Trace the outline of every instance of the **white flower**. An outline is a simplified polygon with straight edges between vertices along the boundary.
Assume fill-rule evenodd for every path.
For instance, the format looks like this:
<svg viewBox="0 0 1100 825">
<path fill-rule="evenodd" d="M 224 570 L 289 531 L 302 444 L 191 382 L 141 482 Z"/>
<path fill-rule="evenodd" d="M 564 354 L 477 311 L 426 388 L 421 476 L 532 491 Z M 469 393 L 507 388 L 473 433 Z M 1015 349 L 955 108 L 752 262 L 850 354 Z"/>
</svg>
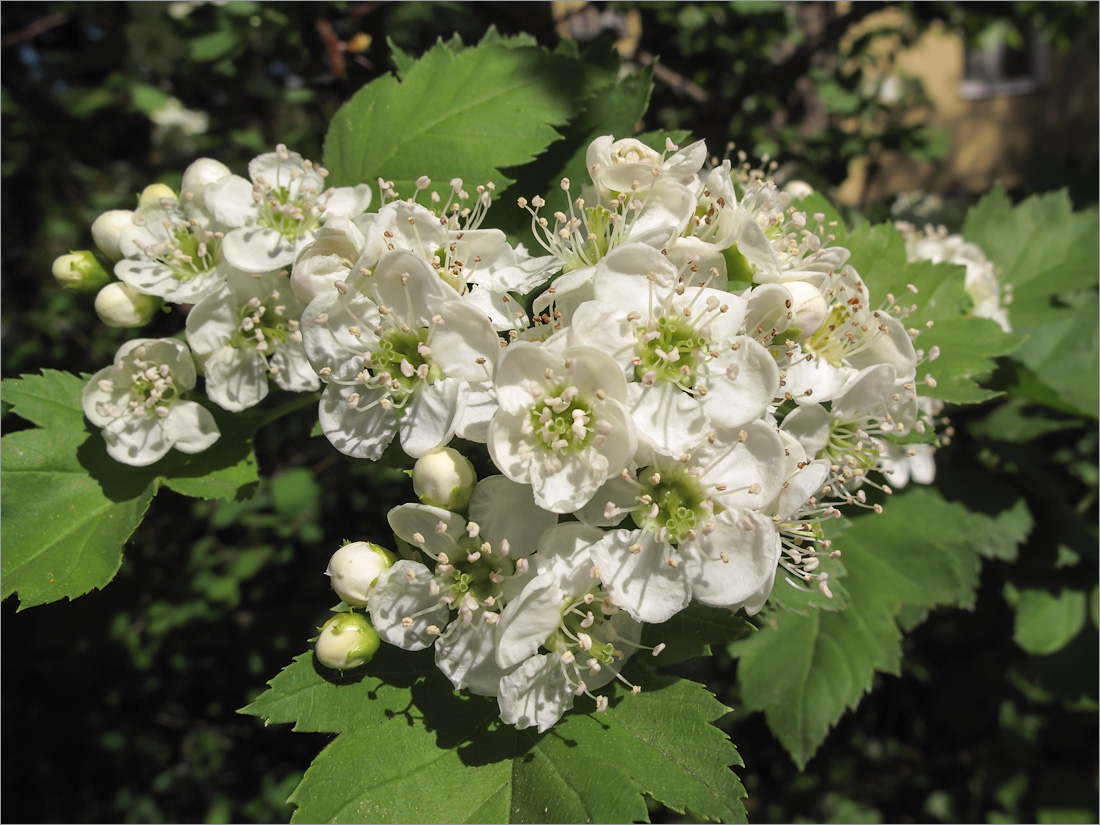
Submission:
<svg viewBox="0 0 1100 825">
<path fill-rule="evenodd" d="M 893 367 L 898 385 L 913 381 L 916 373 L 917 355 L 909 334 L 899 319 L 887 309 L 869 309 L 870 298 L 866 287 L 853 268 L 846 267 L 830 276 L 821 292 L 828 302 L 828 313 L 820 327 L 802 338 L 787 354 L 789 360 L 784 377 L 786 393 L 798 403 L 822 403 L 834 398 L 865 368 L 881 364 Z M 899 307 L 899 317 L 904 318 L 907 312 Z"/>
<path fill-rule="evenodd" d="M 528 580 L 526 556 L 533 552 L 542 533 L 556 521 L 556 516 L 536 509 L 528 491 L 497 475 L 479 483 L 470 507 L 472 521 L 442 508 L 411 504 L 394 508 L 387 517 L 396 536 L 421 551 L 434 564 L 432 569 L 418 561 L 401 560 L 379 576 L 367 605 L 376 627 L 386 642 L 415 651 L 435 644 L 436 664 L 457 687 L 467 687 L 478 694 L 495 695 L 500 678 L 507 671 L 496 664 L 496 625 L 504 602 Z"/>
<path fill-rule="evenodd" d="M 484 313 L 463 303 L 421 257 L 398 250 L 384 254 L 373 271 L 360 267 L 334 289 L 312 301 L 303 317 L 303 331 L 310 362 L 327 383 L 319 414 L 324 433 L 342 453 L 377 460 L 400 427 L 402 448 L 415 458 L 448 443 L 456 432 L 463 437 L 467 397 L 490 390 L 492 371 L 501 346 Z"/>
<path fill-rule="evenodd" d="M 254 274 L 233 271 L 225 284 L 194 307 L 188 315 L 186 325 L 188 343 L 204 365 L 207 393 L 213 401 L 229 411 L 238 412 L 258 404 L 269 392 L 269 376 L 282 389 L 295 392 L 316 390 L 321 383 L 306 359 L 298 320 L 303 308 L 292 293 L 285 272 Z"/>
<path fill-rule="evenodd" d="M 223 253 L 233 267 L 250 272 L 266 272 L 290 265 L 304 246 L 314 239 L 317 229 L 330 217 L 354 217 L 366 209 L 371 199 L 370 189 L 365 184 L 325 190 L 326 171 L 280 144 L 274 152 L 258 156 L 249 163 L 250 181 L 234 175 L 212 182 L 205 191 L 205 203 L 220 224 L 231 228 L 223 241 Z"/>
<path fill-rule="evenodd" d="M 539 572 L 507 606 L 500 617 L 496 662 L 507 673 L 500 681 L 498 700 L 502 720 L 521 729 L 533 726 L 541 733 L 556 723 L 572 705 L 575 696 L 584 694 L 596 699 L 592 692 L 617 678 L 623 663 L 639 646 L 642 625 L 620 610 L 599 583 L 588 549 L 601 534 L 598 529 L 575 523 L 561 524 L 544 534 L 538 552 L 531 560 Z M 597 700 L 597 709 L 606 709 L 606 698 Z"/>
<path fill-rule="evenodd" d="M 187 346 L 174 339 L 137 339 L 124 344 L 118 351 L 113 365 L 97 372 L 83 391 L 82 404 L 86 417 L 96 426 L 101 428 L 108 454 L 117 461 L 136 466 L 148 465 L 161 458 L 172 448 L 188 453 L 202 452 L 219 438 L 219 431 L 210 412 L 195 402 L 184 400 L 184 394 L 195 386 L 196 378 L 195 366 Z"/>
<path fill-rule="evenodd" d="M 626 398 L 626 383 L 618 366 L 606 355 L 594 349 L 573 347 L 554 352 L 534 343 L 519 341 L 506 348 L 494 376 L 499 408 L 490 422 L 487 443 L 493 461 L 509 479 L 532 486 L 535 500 L 541 508 L 560 513 L 572 512 L 585 504 L 606 480 L 620 472 L 631 461 L 637 444 L 634 426 L 623 404 Z"/>
<path fill-rule="evenodd" d="M 119 245 L 124 258 L 115 265 L 115 273 L 118 278 L 142 293 L 160 297 L 171 303 L 195 303 L 212 294 L 224 283 L 231 269 L 220 253 L 222 230 L 205 211 L 187 199 L 159 198 L 138 208 L 131 220 L 121 231 Z"/>
<path fill-rule="evenodd" d="M 641 622 L 663 622 L 688 605 L 693 597 L 712 607 L 759 609 L 762 599 L 755 599 L 762 590 L 765 599 L 773 581 L 782 545 L 771 518 L 759 510 L 778 495 L 784 479 L 785 458 L 781 440 L 772 426 L 757 420 L 739 433 L 717 432 L 679 459 L 654 454 L 651 462 L 599 497 L 608 519 L 629 514 L 631 528 L 614 530 L 601 537 L 592 548 L 593 558 L 612 600 Z"/>
<path fill-rule="evenodd" d="M 618 248 L 599 263 L 593 283 L 594 300 L 578 306 L 568 333 L 571 343 L 595 348 L 611 356 L 630 380 L 627 405 L 642 440 L 666 455 L 678 455 L 697 441 L 712 427 L 738 428 L 761 416 L 780 388 L 779 369 L 767 349 L 741 332 L 747 304 L 740 297 L 707 286 L 714 278 L 695 271 L 690 257 L 679 267 L 665 255 L 645 245 L 633 244 Z"/>
</svg>

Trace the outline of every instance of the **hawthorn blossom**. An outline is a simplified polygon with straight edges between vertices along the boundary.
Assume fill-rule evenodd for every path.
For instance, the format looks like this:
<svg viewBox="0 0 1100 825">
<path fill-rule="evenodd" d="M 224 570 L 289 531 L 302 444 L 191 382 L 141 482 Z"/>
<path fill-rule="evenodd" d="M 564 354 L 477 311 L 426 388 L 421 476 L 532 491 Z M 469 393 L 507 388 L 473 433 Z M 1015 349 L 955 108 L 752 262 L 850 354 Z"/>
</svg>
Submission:
<svg viewBox="0 0 1100 825">
<path fill-rule="evenodd" d="M 559 513 L 571 512 L 583 506 L 605 481 L 624 469 L 632 458 L 637 445 L 634 425 L 625 408 L 626 382 L 614 361 L 598 350 L 576 346 L 554 351 L 530 342 L 517 341 L 504 350 L 494 378 L 499 407 L 489 424 L 487 447 L 496 466 L 511 480 L 532 486 L 535 502 L 542 508 Z"/>
<path fill-rule="evenodd" d="M 298 320 L 304 307 L 293 295 L 285 272 L 254 273 L 231 271 L 227 280 L 218 290 L 198 303 L 188 315 L 186 323 L 187 340 L 205 368 L 207 395 L 226 411 L 238 412 L 258 404 L 269 393 L 269 378 L 285 391 L 302 392 L 316 390 L 321 383 L 307 361 Z"/>
<path fill-rule="evenodd" d="M 456 433 L 463 437 L 479 427 L 479 418 L 466 415 L 468 398 L 477 411 L 489 405 L 492 373 L 501 343 L 483 313 L 464 303 L 432 270 L 428 262 L 405 250 L 384 253 L 373 270 L 361 267 L 330 291 L 312 300 L 303 316 L 302 327 L 309 360 L 327 385 L 318 411 L 323 430 L 335 447 L 347 455 L 377 460 L 400 429 L 402 449 L 414 458 L 447 444 Z M 491 411 L 478 413 L 486 421 Z"/>
<path fill-rule="evenodd" d="M 596 710 L 607 710 L 607 699 L 591 693 L 617 678 L 630 686 L 635 694 L 640 691 L 619 674 L 624 661 L 638 649 L 642 625 L 619 609 L 600 583 L 588 549 L 600 535 L 600 530 L 576 522 L 558 525 L 543 534 L 537 553 L 530 559 L 538 572 L 503 610 L 498 625 L 496 664 L 505 672 L 499 683 L 498 701 L 503 721 L 520 729 L 535 726 L 540 733 L 554 725 L 573 704 L 574 696 L 587 695 L 596 700 Z"/>
<path fill-rule="evenodd" d="M 196 402 L 185 399 L 185 393 L 196 385 L 196 373 L 193 359 L 186 345 L 174 339 L 138 339 L 127 342 L 119 349 L 113 365 L 97 372 L 82 391 L 82 404 L 85 415 L 92 424 L 100 428 L 110 456 L 121 463 L 137 466 L 151 465 L 173 448 L 191 454 L 203 451 L 218 439 L 219 431 L 211 413 Z"/>
<path fill-rule="evenodd" d="M 258 155 L 249 164 L 250 181 L 234 174 L 209 183 L 205 191 L 205 204 L 219 224 L 227 228 L 221 251 L 232 266 L 246 272 L 267 272 L 291 265 L 302 248 L 315 238 L 318 229 L 332 217 L 353 217 L 363 212 L 371 202 L 371 191 L 367 185 L 325 189 L 326 171 L 280 143 L 275 152 Z"/>
<path fill-rule="evenodd" d="M 665 255 L 645 245 L 631 244 L 609 254 L 598 266 L 593 281 L 594 300 L 579 305 L 569 331 L 569 342 L 599 349 L 612 357 L 629 380 L 627 404 L 641 439 L 660 452 L 677 456 L 713 427 L 737 428 L 761 416 L 779 388 L 779 370 L 769 351 L 742 332 L 747 303 L 739 297 L 708 286 L 714 277 L 696 273 L 689 257 L 680 268 Z"/>
<path fill-rule="evenodd" d="M 677 459 L 654 453 L 647 464 L 622 477 L 625 482 L 606 491 L 604 517 L 610 521 L 627 516 L 631 526 L 610 531 L 597 540 L 590 552 L 611 599 L 639 621 L 661 623 L 687 606 L 693 597 L 706 605 L 736 609 L 754 603 L 760 591 L 770 591 L 782 545 L 771 517 L 760 510 L 778 495 L 784 479 L 785 460 L 782 442 L 772 426 L 758 420 L 739 432 L 715 432 Z"/>
</svg>

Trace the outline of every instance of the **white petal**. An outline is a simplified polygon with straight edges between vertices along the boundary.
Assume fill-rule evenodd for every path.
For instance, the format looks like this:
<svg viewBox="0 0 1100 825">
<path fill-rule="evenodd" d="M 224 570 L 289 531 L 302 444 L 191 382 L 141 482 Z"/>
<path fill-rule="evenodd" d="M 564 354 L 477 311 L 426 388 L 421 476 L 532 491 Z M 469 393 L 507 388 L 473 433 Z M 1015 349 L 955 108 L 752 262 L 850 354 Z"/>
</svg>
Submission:
<svg viewBox="0 0 1100 825">
<path fill-rule="evenodd" d="M 326 205 L 325 214 L 326 219 L 331 217 L 340 218 L 353 218 L 366 210 L 371 203 L 372 195 L 370 187 L 366 184 L 359 184 L 353 187 L 342 187 L 326 190 L 326 194 L 320 200 Z"/>
<path fill-rule="evenodd" d="M 738 508 L 724 511 L 714 518 L 718 527 L 711 533 L 684 547 L 684 565 L 695 597 L 701 602 L 711 606 L 737 609 L 774 578 L 781 550 L 780 537 L 770 518 L 755 511 Z M 730 560 L 724 563 L 719 556 L 722 551 Z"/>
<path fill-rule="evenodd" d="M 797 439 L 810 457 L 815 458 L 820 455 L 827 445 L 830 435 L 832 418 L 828 410 L 818 404 L 807 404 L 795 409 L 787 415 L 782 424 L 782 428 Z"/>
<path fill-rule="evenodd" d="M 503 539 L 507 539 L 512 557 L 526 556 L 534 552 L 543 533 L 558 521 L 558 515 L 539 508 L 534 503 L 530 486 L 514 482 L 501 475 L 493 475 L 478 481 L 469 504 L 469 518 L 481 526 L 481 535 L 493 545 L 495 551 Z"/>
<path fill-rule="evenodd" d="M 592 555 L 601 572 L 601 578 L 616 604 L 626 610 L 638 621 L 654 623 L 664 622 L 688 605 L 692 596 L 684 566 L 672 567 L 668 564 L 668 545 L 657 541 L 651 533 L 642 534 L 639 530 L 617 530 L 608 534 L 593 547 Z M 635 543 L 641 547 L 640 552 L 631 553 L 629 549 Z"/>
<path fill-rule="evenodd" d="M 684 392 L 676 385 L 662 380 L 648 387 L 639 383 L 633 383 L 628 386 L 630 399 L 629 408 L 640 439 L 657 451 L 665 455 L 677 456 L 687 451 L 701 440 L 710 427 L 710 421 L 701 404 L 692 396 Z"/>
<path fill-rule="evenodd" d="M 491 385 L 480 384 L 471 386 L 467 394 L 465 407 L 460 417 L 455 420 L 455 434 L 459 437 L 477 443 L 485 443 L 488 438 L 488 431 L 489 423 L 498 408 L 496 394 Z"/>
<path fill-rule="evenodd" d="M 498 701 L 503 721 L 521 730 L 535 725 L 540 733 L 553 726 L 573 703 L 572 689 L 562 671 L 556 654 L 536 656 L 528 660 L 518 669 L 501 680 Z"/>
<path fill-rule="evenodd" d="M 325 389 L 320 402 L 318 413 L 322 430 L 328 439 L 340 452 L 353 457 L 377 460 L 393 439 L 398 429 L 398 420 L 394 410 L 384 410 L 376 401 L 385 395 L 384 391 L 330 384 Z M 352 393 L 358 391 L 361 397 L 352 408 L 348 404 Z"/>
<path fill-rule="evenodd" d="M 404 412 L 400 427 L 402 448 L 410 456 L 419 457 L 430 451 L 447 444 L 453 436 L 456 416 L 461 415 L 465 405 L 465 395 L 462 384 L 457 379 L 447 378 L 428 386 L 422 386 L 414 393 Z"/>
<path fill-rule="evenodd" d="M 256 273 L 269 272 L 292 264 L 300 250 L 313 239 L 307 232 L 296 241 L 291 241 L 275 230 L 261 227 L 241 227 L 228 232 L 222 242 L 222 252 L 228 262 L 234 267 L 245 272 Z"/>
<path fill-rule="evenodd" d="M 306 356 L 303 344 L 288 340 L 279 344 L 270 359 L 270 366 L 276 370 L 273 377 L 277 385 L 282 389 L 293 392 L 307 392 L 317 390 L 320 386 L 320 379 L 311 366 Z"/>
<path fill-rule="evenodd" d="M 238 412 L 258 404 L 268 393 L 268 368 L 264 357 L 255 350 L 225 346 L 212 354 L 205 362 L 206 386 L 207 395 L 222 408 L 232 412 Z"/>
<path fill-rule="evenodd" d="M 188 314 L 186 321 L 186 334 L 189 345 L 197 355 L 210 355 L 229 343 L 238 324 L 237 305 L 227 283 L 194 306 Z"/>
<path fill-rule="evenodd" d="M 456 539 L 465 535 L 467 520 L 461 515 L 439 507 L 417 503 L 408 503 L 392 508 L 387 515 L 387 521 L 394 534 L 411 545 L 420 549 L 434 559 L 441 553 L 454 556 Z M 437 532 L 437 527 L 442 522 L 445 528 L 444 532 Z M 423 537 L 423 541 L 418 540 L 417 536 Z"/>
<path fill-rule="evenodd" d="M 400 560 L 379 575 L 370 596 L 367 609 L 375 629 L 385 641 L 407 650 L 420 650 L 433 644 L 437 637 L 428 633 L 428 627 L 434 625 L 442 631 L 450 619 L 450 610 L 430 593 L 431 572 L 422 564 L 406 560 Z"/>
<path fill-rule="evenodd" d="M 204 194 L 204 206 L 211 212 L 218 223 L 228 227 L 239 227 L 254 224 L 257 218 L 257 207 L 253 200 L 251 182 L 239 176 L 229 175 L 207 185 Z"/>
<path fill-rule="evenodd" d="M 194 401 L 177 401 L 172 407 L 168 417 L 164 420 L 164 429 L 167 437 L 172 441 L 175 448 L 185 453 L 198 453 L 209 447 L 219 438 L 220 433 L 211 412 Z"/>
<path fill-rule="evenodd" d="M 495 659 L 496 626 L 483 621 L 465 626 L 455 622 L 451 630 L 437 642 L 435 652 L 436 664 L 457 688 L 468 688 L 471 692 L 480 695 L 497 696 L 500 680 L 508 671 L 499 667 Z"/>
<path fill-rule="evenodd" d="M 498 623 L 498 641 L 496 653 L 497 664 L 504 669 L 513 667 L 536 654 L 538 650 L 558 628 L 562 620 L 560 611 L 565 594 L 558 585 L 558 579 L 551 571 L 538 575 L 528 583 L 518 597 L 513 599 L 504 610 Z"/>
<path fill-rule="evenodd" d="M 712 372 L 706 380 L 708 391 L 702 402 L 704 409 L 716 426 L 732 428 L 740 427 L 761 416 L 780 390 L 778 365 L 767 349 L 746 335 L 735 339 L 741 344 L 737 350 L 727 350 L 708 364 Z"/>
<path fill-rule="evenodd" d="M 144 466 L 154 463 L 166 454 L 172 445 L 159 419 L 154 414 L 139 419 L 129 416 L 115 420 L 102 429 L 102 433 L 107 446 L 107 453 L 117 461 L 133 466 Z"/>
</svg>

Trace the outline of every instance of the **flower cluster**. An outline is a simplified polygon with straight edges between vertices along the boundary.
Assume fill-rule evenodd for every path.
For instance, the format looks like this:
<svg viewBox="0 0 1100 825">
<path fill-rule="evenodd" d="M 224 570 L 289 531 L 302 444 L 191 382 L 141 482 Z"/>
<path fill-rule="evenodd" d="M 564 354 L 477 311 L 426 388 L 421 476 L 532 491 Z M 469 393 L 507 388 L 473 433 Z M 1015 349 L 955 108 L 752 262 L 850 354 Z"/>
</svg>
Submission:
<svg viewBox="0 0 1100 825">
<path fill-rule="evenodd" d="M 236 413 L 258 404 L 268 393 L 271 380 L 281 389 L 296 392 L 317 391 L 321 382 L 306 357 L 299 325 L 305 305 L 291 289 L 289 268 L 302 249 L 324 233 L 326 225 L 362 214 L 372 201 L 369 187 L 325 188 L 326 171 L 281 145 L 274 152 L 258 156 L 249 164 L 250 181 L 235 175 L 221 162 L 204 157 L 186 168 L 179 193 L 157 183 L 143 191 L 137 210 L 111 210 L 97 218 L 91 232 L 100 251 L 113 263 L 114 283 L 89 251 L 64 257 L 55 264 L 55 276 L 76 292 L 99 289 L 95 306 L 103 321 L 113 326 L 142 327 L 164 303 L 181 305 L 186 312 L 186 345 L 174 339 L 131 341 L 118 352 L 115 366 L 98 374 L 85 392 L 84 407 L 88 419 L 102 428 L 110 454 L 120 462 L 141 465 L 156 461 L 172 447 L 189 453 L 205 449 L 219 436 L 211 412 L 182 396 L 196 384 L 196 364 L 204 376 L 206 395 L 222 409 Z"/>
<path fill-rule="evenodd" d="M 838 555 L 821 527 L 844 507 L 882 508 L 875 497 L 929 417 L 918 392 L 916 330 L 906 328 L 913 295 L 873 297 L 820 216 L 803 213 L 761 173 L 724 162 L 707 169 L 704 143 L 654 150 L 638 140 L 594 140 L 586 156 L 591 180 L 577 193 L 566 179 L 555 210 L 542 195 L 520 200 L 542 254 L 535 255 L 484 224 L 494 188 L 451 180 L 440 195 L 424 177 L 405 200 L 384 180 L 379 211 L 325 223 L 299 251 L 290 276 L 294 296 L 307 304 L 299 326 L 308 360 L 325 385 L 319 408 L 321 427 L 335 448 L 350 456 L 378 460 L 393 441 L 417 461 L 412 478 L 421 500 L 388 513 L 400 559 L 375 555 L 343 599 L 351 609 L 364 608 L 382 641 L 409 650 L 432 648 L 438 667 L 458 687 L 498 698 L 502 720 L 519 727 L 550 728 L 581 694 L 608 705 L 593 692 L 617 678 L 639 692 L 620 672 L 627 658 L 644 649 L 642 626 L 666 621 L 692 603 L 753 613 L 762 608 L 777 580 L 831 595 L 821 558 Z M 495 471 L 477 481 L 467 458 L 449 445 L 455 437 L 483 448 Z M 342 669 L 362 663 L 342 654 L 321 660 Z"/>
</svg>

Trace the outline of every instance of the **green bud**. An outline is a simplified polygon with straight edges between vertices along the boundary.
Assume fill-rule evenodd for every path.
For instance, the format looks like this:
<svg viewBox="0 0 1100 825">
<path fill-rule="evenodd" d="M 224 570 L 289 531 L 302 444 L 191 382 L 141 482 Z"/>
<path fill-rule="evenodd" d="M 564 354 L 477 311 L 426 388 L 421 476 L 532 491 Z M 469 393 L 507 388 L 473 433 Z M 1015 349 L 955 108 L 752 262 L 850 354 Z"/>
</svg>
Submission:
<svg viewBox="0 0 1100 825">
<path fill-rule="evenodd" d="M 367 542 L 360 541 L 346 544 L 335 552 L 331 558 L 326 573 L 330 578 L 332 588 L 345 603 L 353 607 L 364 607 L 367 603 L 370 589 L 381 572 L 393 565 L 396 559 L 393 554 L 381 546 Z"/>
<path fill-rule="evenodd" d="M 412 474 L 414 492 L 423 504 L 440 507 L 456 512 L 465 511 L 477 482 L 476 472 L 470 461 L 458 451 L 447 446 L 429 452 L 416 461 Z"/>
<path fill-rule="evenodd" d="M 350 612 L 337 614 L 322 626 L 316 645 L 315 652 L 318 661 L 325 667 L 341 671 L 353 669 L 371 661 L 381 644 L 380 638 L 367 617 L 358 613 Z"/>
<path fill-rule="evenodd" d="M 111 276 L 102 266 L 91 251 L 81 250 L 60 256 L 53 262 L 52 273 L 59 284 L 68 291 L 79 293 L 89 293 L 98 291 L 112 280 Z"/>
<path fill-rule="evenodd" d="M 134 328 L 143 326 L 148 323 L 163 304 L 160 298 L 139 293 L 128 285 L 120 282 L 113 282 L 102 288 L 97 295 L 95 301 L 95 310 L 101 321 L 111 327 Z"/>
</svg>

